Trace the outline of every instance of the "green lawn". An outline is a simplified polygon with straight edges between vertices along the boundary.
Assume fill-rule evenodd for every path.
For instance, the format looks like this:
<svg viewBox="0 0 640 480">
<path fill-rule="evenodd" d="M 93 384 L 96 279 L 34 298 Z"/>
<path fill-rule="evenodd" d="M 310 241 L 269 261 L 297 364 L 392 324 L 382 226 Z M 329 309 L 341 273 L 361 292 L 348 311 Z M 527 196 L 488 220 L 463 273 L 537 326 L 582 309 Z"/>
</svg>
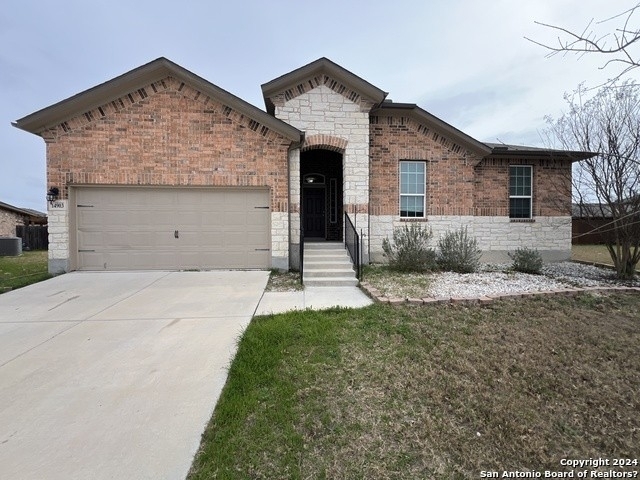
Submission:
<svg viewBox="0 0 640 480">
<path fill-rule="evenodd" d="M 444 479 L 479 478 L 481 470 L 567 470 L 559 465 L 561 458 L 638 458 L 640 441 L 640 357 L 636 352 L 640 339 L 640 294 L 606 296 L 587 294 L 576 297 L 539 297 L 525 300 L 497 302 L 488 307 L 443 305 L 423 307 L 376 305 L 360 310 L 307 311 L 255 318 L 242 337 L 224 389 L 188 479 L 358 478 L 393 479 L 433 478 Z"/>
<path fill-rule="evenodd" d="M 50 278 L 47 265 L 48 251 L 31 251 L 24 252 L 18 257 L 0 256 L 0 293 L 10 289 L 15 289 Z"/>
</svg>

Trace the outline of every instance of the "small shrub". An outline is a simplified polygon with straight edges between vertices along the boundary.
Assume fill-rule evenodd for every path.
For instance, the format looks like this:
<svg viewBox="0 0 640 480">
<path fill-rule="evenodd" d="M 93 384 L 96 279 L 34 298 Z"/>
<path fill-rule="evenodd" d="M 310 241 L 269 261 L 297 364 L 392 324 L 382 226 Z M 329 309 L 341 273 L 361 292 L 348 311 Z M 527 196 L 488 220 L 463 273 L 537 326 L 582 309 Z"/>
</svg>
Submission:
<svg viewBox="0 0 640 480">
<path fill-rule="evenodd" d="M 478 247 L 477 238 L 468 236 L 467 227 L 462 227 L 457 231 L 449 231 L 439 240 L 438 245 L 440 252 L 438 263 L 442 269 L 462 273 L 471 273 L 477 271 L 480 265 L 480 259 L 482 252 Z"/>
<path fill-rule="evenodd" d="M 516 271 L 525 273 L 540 274 L 543 266 L 543 261 L 539 252 L 535 249 L 531 249 L 527 247 L 519 247 L 513 254 L 509 253 L 509 257 L 513 260 L 512 268 Z"/>
<path fill-rule="evenodd" d="M 386 257 L 388 258 L 390 267 L 399 271 L 410 272 L 422 272 L 432 270 L 436 267 L 436 252 L 427 246 L 432 236 L 431 230 L 414 223 L 409 226 L 394 229 L 392 242 L 387 238 L 383 240 L 383 250 Z"/>
</svg>

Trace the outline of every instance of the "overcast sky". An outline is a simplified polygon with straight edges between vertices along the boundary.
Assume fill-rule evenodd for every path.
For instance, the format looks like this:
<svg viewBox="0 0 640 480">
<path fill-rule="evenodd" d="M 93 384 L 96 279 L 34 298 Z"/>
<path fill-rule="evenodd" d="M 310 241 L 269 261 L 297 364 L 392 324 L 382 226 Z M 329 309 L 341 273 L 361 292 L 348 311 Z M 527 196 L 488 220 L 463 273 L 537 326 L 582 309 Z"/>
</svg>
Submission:
<svg viewBox="0 0 640 480">
<path fill-rule="evenodd" d="M 607 0 L 511 0 L 333 1 L 265 1 L 67 0 L 60 2 L 25 0 L 5 0 L 0 11 L 0 201 L 46 212 L 45 145 L 41 138 L 10 126 L 12 122 L 164 55 L 169 59 L 260 108 L 265 109 L 259 85 L 324 56 L 389 93 L 388 99 L 416 104 L 478 140 L 544 146 L 540 132 L 545 126 L 544 115 L 559 116 L 566 106 L 562 96 L 583 81 L 594 87 L 619 72 L 614 66 L 601 71 L 604 58 L 564 56 L 547 59 L 545 50 L 525 40 L 525 36 L 552 43 L 554 32 L 534 24 L 535 20 L 581 31 L 591 19 L 602 20 L 630 8 L 636 1 Z"/>
</svg>

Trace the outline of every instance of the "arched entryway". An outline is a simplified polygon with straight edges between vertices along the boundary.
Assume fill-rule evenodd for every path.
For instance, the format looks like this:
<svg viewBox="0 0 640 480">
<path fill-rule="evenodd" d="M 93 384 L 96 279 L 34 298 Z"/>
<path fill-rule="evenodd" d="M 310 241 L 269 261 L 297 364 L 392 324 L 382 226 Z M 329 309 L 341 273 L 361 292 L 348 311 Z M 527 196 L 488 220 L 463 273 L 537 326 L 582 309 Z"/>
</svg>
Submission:
<svg viewBox="0 0 640 480">
<path fill-rule="evenodd" d="M 343 172 L 342 162 L 343 158 L 341 153 L 324 149 L 309 149 L 301 153 L 301 173 L 300 177 L 301 185 L 302 217 L 301 221 L 304 229 L 304 239 L 311 240 L 342 241 Z"/>
</svg>

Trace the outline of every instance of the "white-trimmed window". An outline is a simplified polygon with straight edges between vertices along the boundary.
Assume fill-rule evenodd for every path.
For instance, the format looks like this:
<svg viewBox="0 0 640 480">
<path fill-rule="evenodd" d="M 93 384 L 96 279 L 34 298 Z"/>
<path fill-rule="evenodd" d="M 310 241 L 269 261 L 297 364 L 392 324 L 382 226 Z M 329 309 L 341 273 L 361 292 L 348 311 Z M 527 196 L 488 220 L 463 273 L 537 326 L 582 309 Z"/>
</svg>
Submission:
<svg viewBox="0 0 640 480">
<path fill-rule="evenodd" d="M 509 217 L 515 219 L 532 218 L 532 191 L 533 167 L 529 165 L 513 165 L 509 167 L 509 197 L 510 201 L 509 208 Z"/>
<path fill-rule="evenodd" d="M 425 205 L 426 165 L 424 161 L 400 161 L 400 218 L 421 218 L 425 217 Z"/>
</svg>

